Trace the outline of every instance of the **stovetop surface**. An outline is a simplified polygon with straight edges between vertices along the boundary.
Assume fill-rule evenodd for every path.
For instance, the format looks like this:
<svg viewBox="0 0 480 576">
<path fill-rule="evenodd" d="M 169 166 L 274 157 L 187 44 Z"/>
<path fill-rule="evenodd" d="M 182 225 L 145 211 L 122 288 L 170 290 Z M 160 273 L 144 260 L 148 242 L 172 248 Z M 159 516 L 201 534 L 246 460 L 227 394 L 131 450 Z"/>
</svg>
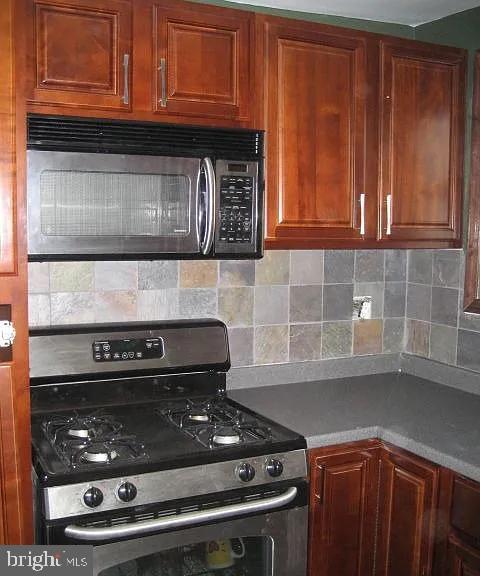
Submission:
<svg viewBox="0 0 480 576">
<path fill-rule="evenodd" d="M 285 452 L 307 447 L 303 437 L 247 409 L 225 396 L 226 373 L 230 367 L 227 327 L 217 319 L 48 327 L 32 330 L 30 336 L 30 354 L 33 464 L 40 483 L 45 486 L 68 484 L 136 475 L 144 473 Z M 160 345 L 152 356 L 152 341 Z"/>
<path fill-rule="evenodd" d="M 198 396 L 193 398 L 175 398 L 146 403 L 83 408 L 75 410 L 70 408 L 54 412 L 41 412 L 32 416 L 32 439 L 35 470 L 42 485 L 59 485 L 182 467 L 305 448 L 305 440 L 295 433 L 243 407 L 225 396 Z"/>
</svg>

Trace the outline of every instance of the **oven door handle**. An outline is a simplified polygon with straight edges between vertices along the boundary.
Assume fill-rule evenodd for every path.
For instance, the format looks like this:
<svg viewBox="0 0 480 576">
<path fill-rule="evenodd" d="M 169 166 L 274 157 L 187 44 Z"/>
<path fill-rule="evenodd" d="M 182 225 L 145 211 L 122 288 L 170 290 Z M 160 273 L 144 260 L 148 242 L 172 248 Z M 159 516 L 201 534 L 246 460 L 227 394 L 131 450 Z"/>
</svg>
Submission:
<svg viewBox="0 0 480 576">
<path fill-rule="evenodd" d="M 76 525 L 70 525 L 65 528 L 65 536 L 79 540 L 96 541 L 109 540 L 127 537 L 133 537 L 139 535 L 191 526 L 201 523 L 222 520 L 249 513 L 258 513 L 282 507 L 292 502 L 297 494 L 297 487 L 292 487 L 279 495 L 255 501 L 224 506 L 207 510 L 190 512 L 173 516 L 125 524 L 120 526 L 104 527 L 91 527 Z"/>
</svg>

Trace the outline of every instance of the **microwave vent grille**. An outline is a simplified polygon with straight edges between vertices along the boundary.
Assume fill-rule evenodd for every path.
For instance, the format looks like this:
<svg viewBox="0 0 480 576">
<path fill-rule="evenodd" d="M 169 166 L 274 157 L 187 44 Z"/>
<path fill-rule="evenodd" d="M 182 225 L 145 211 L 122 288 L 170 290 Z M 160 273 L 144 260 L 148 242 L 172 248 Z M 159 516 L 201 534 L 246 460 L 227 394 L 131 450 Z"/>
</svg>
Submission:
<svg viewBox="0 0 480 576">
<path fill-rule="evenodd" d="M 214 158 L 252 160 L 260 160 L 263 156 L 263 132 L 254 130 L 187 126 L 148 122 L 136 122 L 35 114 L 29 114 L 27 121 L 27 141 L 28 149 L 128 154 L 198 157 L 209 156 Z"/>
</svg>

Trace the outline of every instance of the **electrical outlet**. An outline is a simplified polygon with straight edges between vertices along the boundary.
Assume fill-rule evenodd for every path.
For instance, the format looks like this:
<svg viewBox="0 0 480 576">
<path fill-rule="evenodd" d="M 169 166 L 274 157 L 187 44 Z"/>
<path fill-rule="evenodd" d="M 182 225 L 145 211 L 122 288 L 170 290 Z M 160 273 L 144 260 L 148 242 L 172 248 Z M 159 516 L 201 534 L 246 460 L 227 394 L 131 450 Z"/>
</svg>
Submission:
<svg viewBox="0 0 480 576">
<path fill-rule="evenodd" d="M 353 299 L 353 310 L 352 317 L 354 320 L 363 319 L 372 319 L 372 296 L 355 296 Z"/>
</svg>

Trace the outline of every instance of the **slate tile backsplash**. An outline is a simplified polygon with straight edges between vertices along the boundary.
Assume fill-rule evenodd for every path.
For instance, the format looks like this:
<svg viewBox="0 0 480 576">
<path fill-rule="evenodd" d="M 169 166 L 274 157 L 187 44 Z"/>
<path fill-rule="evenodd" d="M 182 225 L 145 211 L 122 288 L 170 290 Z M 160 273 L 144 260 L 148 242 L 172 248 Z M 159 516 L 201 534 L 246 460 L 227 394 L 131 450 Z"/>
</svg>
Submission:
<svg viewBox="0 0 480 576">
<path fill-rule="evenodd" d="M 217 317 L 226 322 L 229 330 L 232 361 L 235 366 L 316 360 L 368 354 L 408 352 L 443 362 L 480 371 L 480 316 L 462 313 L 464 259 L 463 250 L 387 250 L 345 251 L 327 250 L 323 251 L 269 251 L 261 261 L 193 261 L 85 262 L 32 263 L 29 267 L 30 326 L 41 325 L 180 318 Z M 372 296 L 372 320 L 352 320 L 352 296 Z"/>
<path fill-rule="evenodd" d="M 480 372 L 480 316 L 463 313 L 464 254 L 463 250 L 411 250 L 408 254 L 407 303 L 406 322 L 406 351 L 448 364 L 459 366 Z M 430 300 L 426 295 L 431 293 Z"/>
<path fill-rule="evenodd" d="M 406 253 L 401 251 L 268 251 L 261 261 L 171 261 L 30 263 L 30 325 L 39 325 L 181 318 L 218 317 L 226 323 L 229 330 L 232 361 L 235 366 L 315 360 L 363 354 L 399 352 L 404 348 L 404 326 Z M 372 296 L 372 321 L 364 323 L 355 330 L 352 318 L 352 299 L 354 294 Z M 385 283 L 387 270 L 389 281 Z"/>
</svg>

